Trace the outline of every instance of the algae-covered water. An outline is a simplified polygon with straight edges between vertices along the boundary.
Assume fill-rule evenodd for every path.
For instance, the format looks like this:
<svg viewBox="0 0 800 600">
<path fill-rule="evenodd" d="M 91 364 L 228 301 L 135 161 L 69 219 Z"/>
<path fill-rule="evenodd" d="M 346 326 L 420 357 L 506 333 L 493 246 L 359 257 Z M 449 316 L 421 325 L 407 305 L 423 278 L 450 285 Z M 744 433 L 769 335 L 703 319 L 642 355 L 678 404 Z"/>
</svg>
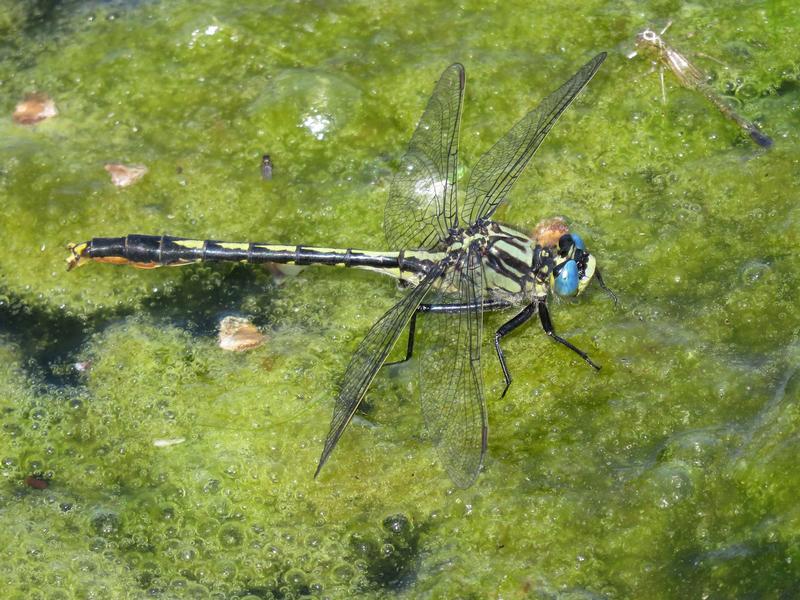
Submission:
<svg viewBox="0 0 800 600">
<path fill-rule="evenodd" d="M 794 0 L 683 3 L 676 0 L 557 2 L 27 2 L 0 2 L 0 474 L 0 582 L 3 598 L 293 598 L 297 597 L 558 598 L 788 598 L 800 595 L 800 357 L 798 291 L 800 280 L 800 83 L 800 9 Z M 484 369 L 491 424 L 486 469 L 469 489 L 454 488 L 422 433 L 414 365 L 385 369 L 367 395 L 364 413 L 353 423 L 318 479 L 313 479 L 341 373 L 367 328 L 404 293 L 393 282 L 362 271 L 311 268 L 282 280 L 256 266 L 204 265 L 147 271 L 96 264 L 66 273 L 66 243 L 134 233 L 382 249 L 382 211 L 391 177 L 440 71 L 457 60 L 469 73 L 460 153 L 464 172 L 517 119 L 603 49 L 610 58 L 550 135 L 496 218 L 527 230 L 544 217 L 563 214 L 586 241 L 621 302 L 616 306 L 596 285 L 574 302 L 558 301 L 550 310 L 558 331 L 603 364 L 599 373 L 545 337 L 535 323 L 505 340 L 513 384 L 506 396 L 488 335 L 510 315 L 487 315 Z M 762 151 L 700 95 L 665 73 L 666 103 L 647 59 L 626 59 L 637 31 L 673 21 L 667 38 L 712 76 L 711 85 L 776 140 L 772 150 Z M 226 353 L 217 346 L 216 325 L 226 314 L 249 317 L 268 335 L 266 345 L 246 353 Z M 60 114 L 33 126 L 13 123 L 14 105 L 31 91 L 49 94 Z M 148 174 L 132 187 L 115 189 L 102 166 L 108 162 L 148 165 Z M 258 169 L 264 152 L 272 156 L 275 177 L 264 182 Z"/>
</svg>

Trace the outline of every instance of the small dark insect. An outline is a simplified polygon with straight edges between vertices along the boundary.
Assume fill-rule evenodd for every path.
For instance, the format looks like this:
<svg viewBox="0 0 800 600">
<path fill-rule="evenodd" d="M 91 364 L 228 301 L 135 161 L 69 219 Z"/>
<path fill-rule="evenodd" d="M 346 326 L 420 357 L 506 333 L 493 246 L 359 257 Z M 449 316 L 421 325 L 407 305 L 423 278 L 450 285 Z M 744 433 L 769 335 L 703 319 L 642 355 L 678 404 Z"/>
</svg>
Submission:
<svg viewBox="0 0 800 600">
<path fill-rule="evenodd" d="M 269 154 L 264 154 L 262 158 L 261 165 L 261 175 L 264 180 L 271 180 L 273 175 L 273 164 L 271 158 Z"/>
</svg>

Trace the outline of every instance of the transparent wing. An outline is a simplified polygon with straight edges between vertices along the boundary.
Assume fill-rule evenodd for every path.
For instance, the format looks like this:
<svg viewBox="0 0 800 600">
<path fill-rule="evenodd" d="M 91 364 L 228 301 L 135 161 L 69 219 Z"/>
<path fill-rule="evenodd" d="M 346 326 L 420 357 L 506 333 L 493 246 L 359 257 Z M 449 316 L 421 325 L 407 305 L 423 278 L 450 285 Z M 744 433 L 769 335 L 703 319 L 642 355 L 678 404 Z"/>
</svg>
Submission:
<svg viewBox="0 0 800 600">
<path fill-rule="evenodd" d="M 420 284 L 382 316 L 373 326 L 359 345 L 346 370 L 335 406 L 329 430 L 315 475 L 316 477 L 329 457 L 362 400 L 369 386 L 416 309 L 441 273 L 441 268 L 434 268 L 423 280 Z"/>
<path fill-rule="evenodd" d="M 387 240 L 392 249 L 432 249 L 447 237 L 449 228 L 454 225 L 457 216 L 456 191 L 458 137 L 465 80 L 465 73 L 462 64 L 453 64 L 444 71 L 437 84 L 409 144 L 407 151 L 392 182 L 384 216 L 384 229 Z"/>
<path fill-rule="evenodd" d="M 461 221 L 463 226 L 471 225 L 480 218 L 489 218 L 503 201 L 530 159 L 560 116 L 594 75 L 606 57 L 606 53 L 601 53 L 581 67 L 564 85 L 544 99 L 538 107 L 527 114 L 512 129 L 481 157 L 473 169 L 468 183 L 466 200 L 463 208 Z"/>
<path fill-rule="evenodd" d="M 481 467 L 487 444 L 488 426 L 480 358 L 481 351 L 483 300 L 483 270 L 480 255 L 471 248 L 453 265 L 448 268 L 436 292 L 431 294 L 431 304 L 454 304 L 459 308 L 456 312 L 424 314 L 418 323 L 422 352 L 420 358 L 420 394 L 424 421 L 436 447 L 439 458 L 454 483 L 461 487 L 468 487 L 475 479 Z"/>
</svg>

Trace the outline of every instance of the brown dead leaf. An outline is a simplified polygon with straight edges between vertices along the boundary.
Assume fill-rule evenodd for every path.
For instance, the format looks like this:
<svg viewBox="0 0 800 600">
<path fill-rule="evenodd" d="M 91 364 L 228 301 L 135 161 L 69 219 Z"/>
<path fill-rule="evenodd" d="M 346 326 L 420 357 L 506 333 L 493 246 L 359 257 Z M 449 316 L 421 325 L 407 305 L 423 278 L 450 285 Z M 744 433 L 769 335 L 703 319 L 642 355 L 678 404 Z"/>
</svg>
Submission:
<svg viewBox="0 0 800 600">
<path fill-rule="evenodd" d="M 219 331 L 219 345 L 223 350 L 234 351 L 234 352 L 250 350 L 259 347 L 265 342 L 266 338 L 250 320 L 238 317 L 228 316 L 221 321 Z"/>
<path fill-rule="evenodd" d="M 112 183 L 118 187 L 127 187 L 135 183 L 140 179 L 148 172 L 148 168 L 144 165 L 126 165 L 119 163 L 106 163 L 103 168 L 111 175 Z"/>
<path fill-rule="evenodd" d="M 34 124 L 57 115 L 58 111 L 53 100 L 45 94 L 41 93 L 33 93 L 25 96 L 24 100 L 16 105 L 13 117 L 14 122 L 25 125 L 29 125 Z"/>
</svg>

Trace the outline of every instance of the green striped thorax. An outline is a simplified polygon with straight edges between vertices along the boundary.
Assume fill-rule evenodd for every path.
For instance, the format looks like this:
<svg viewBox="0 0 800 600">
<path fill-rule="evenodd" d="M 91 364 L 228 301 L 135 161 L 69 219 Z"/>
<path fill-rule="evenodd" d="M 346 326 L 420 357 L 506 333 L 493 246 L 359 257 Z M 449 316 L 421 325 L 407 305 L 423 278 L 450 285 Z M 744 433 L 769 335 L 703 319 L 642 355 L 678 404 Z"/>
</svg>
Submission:
<svg viewBox="0 0 800 600">
<path fill-rule="evenodd" d="M 475 243 L 479 244 L 483 258 L 487 290 L 496 297 L 518 302 L 546 297 L 550 290 L 560 296 L 575 296 L 581 294 L 593 279 L 596 269 L 596 259 L 587 251 L 581 237 L 573 233 L 565 233 L 558 238 L 557 245 L 542 245 L 526 235 L 510 227 L 491 221 L 478 224 L 457 234 L 447 249 L 447 253 L 459 252 Z"/>
</svg>

